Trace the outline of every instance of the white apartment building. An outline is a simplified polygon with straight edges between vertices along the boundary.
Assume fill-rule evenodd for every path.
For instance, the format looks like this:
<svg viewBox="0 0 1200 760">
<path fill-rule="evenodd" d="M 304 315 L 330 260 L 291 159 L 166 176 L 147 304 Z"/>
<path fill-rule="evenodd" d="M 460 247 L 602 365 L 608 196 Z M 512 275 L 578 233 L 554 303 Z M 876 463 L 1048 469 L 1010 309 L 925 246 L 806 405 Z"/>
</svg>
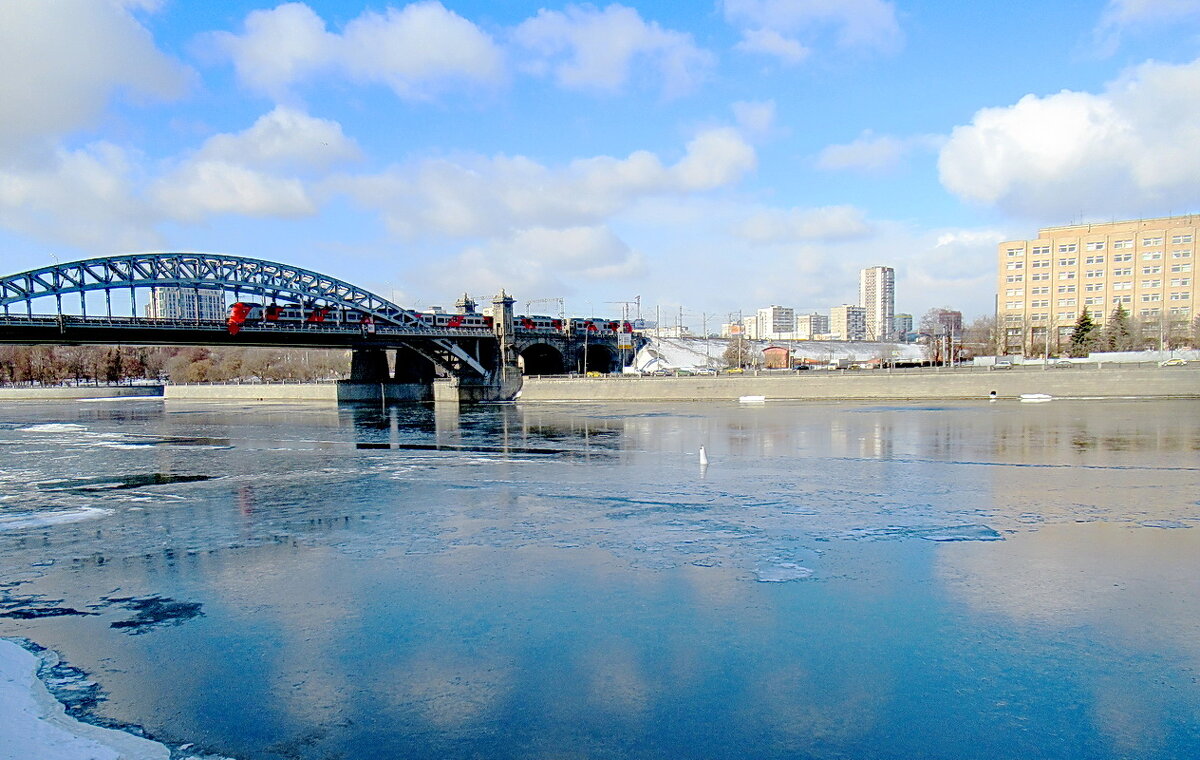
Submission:
<svg viewBox="0 0 1200 760">
<path fill-rule="evenodd" d="M 860 341 L 867 339 L 867 309 L 861 306 L 849 304 L 831 308 L 830 317 L 829 334 L 833 340 Z"/>
<path fill-rule="evenodd" d="M 758 339 L 772 340 L 785 339 L 791 336 L 795 329 L 795 313 L 793 308 L 774 305 L 758 310 L 756 316 L 757 326 L 756 335 Z"/>
<path fill-rule="evenodd" d="M 228 317 L 224 291 L 210 288 L 152 287 L 150 303 L 145 306 L 146 318 L 188 320 L 223 321 Z"/>
<path fill-rule="evenodd" d="M 886 341 L 892 339 L 892 329 L 894 314 L 894 269 L 886 266 L 876 266 L 860 270 L 859 305 L 865 309 L 865 320 L 866 340 L 875 341 Z"/>
<path fill-rule="evenodd" d="M 816 313 L 796 316 L 795 338 L 799 340 L 816 340 L 818 336 L 827 335 L 830 331 L 830 320 L 828 316 Z"/>
</svg>

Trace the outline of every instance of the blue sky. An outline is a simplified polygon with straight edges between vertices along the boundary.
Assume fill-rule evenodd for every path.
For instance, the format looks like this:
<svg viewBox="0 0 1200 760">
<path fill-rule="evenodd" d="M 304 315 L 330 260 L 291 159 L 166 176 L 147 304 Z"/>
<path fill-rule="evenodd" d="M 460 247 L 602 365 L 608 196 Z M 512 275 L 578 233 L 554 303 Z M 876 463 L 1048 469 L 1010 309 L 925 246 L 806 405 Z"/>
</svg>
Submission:
<svg viewBox="0 0 1200 760">
<path fill-rule="evenodd" d="M 518 2 L 414 2 L 201 3 L 178 0 L 0 0 L 0 270 L 7 274 L 65 259 L 144 250 L 213 251 L 276 259 L 348 279 L 415 308 L 449 304 L 464 291 L 485 300 L 503 286 L 519 300 L 565 298 L 569 312 L 616 313 L 611 303 L 641 297 L 643 315 L 679 312 L 693 325 L 775 303 L 813 311 L 856 300 L 858 268 L 882 263 L 897 270 L 897 310 L 920 314 L 934 305 L 962 309 L 968 318 L 992 313 L 996 242 L 1032 236 L 1040 225 L 1200 211 L 1200 0 L 1121 0 L 1032 4 L 821 0 L 741 0 L 542 5 Z"/>
</svg>

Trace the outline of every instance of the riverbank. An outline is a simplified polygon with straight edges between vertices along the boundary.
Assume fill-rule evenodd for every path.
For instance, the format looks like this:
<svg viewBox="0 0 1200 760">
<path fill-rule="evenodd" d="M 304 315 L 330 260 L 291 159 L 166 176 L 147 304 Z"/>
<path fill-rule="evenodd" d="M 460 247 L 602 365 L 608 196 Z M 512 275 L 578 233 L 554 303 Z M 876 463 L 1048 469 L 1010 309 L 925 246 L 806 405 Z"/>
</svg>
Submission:
<svg viewBox="0 0 1200 760">
<path fill-rule="evenodd" d="M 864 401 L 919 401 L 991 398 L 1018 398 L 1025 394 L 1046 394 L 1054 397 L 1117 398 L 1140 397 L 1163 398 L 1200 398 L 1200 367 L 1079 367 L 1067 369 L 1018 368 L 1002 370 L 965 369 L 953 370 L 854 371 L 684 377 L 526 378 L 520 398 L 522 402 L 583 401 L 734 401 L 744 396 L 763 396 L 766 400 Z"/>
<path fill-rule="evenodd" d="M 163 385 L 136 385 L 134 386 L 25 386 L 0 388 L 0 401 L 21 400 L 43 400 L 56 399 L 71 400 L 99 398 L 156 397 L 163 397 Z"/>
</svg>

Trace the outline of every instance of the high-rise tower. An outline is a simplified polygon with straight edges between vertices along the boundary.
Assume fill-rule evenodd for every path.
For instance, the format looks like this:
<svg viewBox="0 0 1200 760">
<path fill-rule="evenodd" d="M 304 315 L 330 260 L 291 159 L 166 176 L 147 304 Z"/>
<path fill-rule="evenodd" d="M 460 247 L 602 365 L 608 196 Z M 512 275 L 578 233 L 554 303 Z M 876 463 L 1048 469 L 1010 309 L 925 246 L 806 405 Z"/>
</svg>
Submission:
<svg viewBox="0 0 1200 760">
<path fill-rule="evenodd" d="M 860 270 L 859 305 L 866 309 L 866 339 L 872 341 L 882 341 L 891 340 L 894 314 L 894 269 L 890 267 L 876 266 Z"/>
</svg>

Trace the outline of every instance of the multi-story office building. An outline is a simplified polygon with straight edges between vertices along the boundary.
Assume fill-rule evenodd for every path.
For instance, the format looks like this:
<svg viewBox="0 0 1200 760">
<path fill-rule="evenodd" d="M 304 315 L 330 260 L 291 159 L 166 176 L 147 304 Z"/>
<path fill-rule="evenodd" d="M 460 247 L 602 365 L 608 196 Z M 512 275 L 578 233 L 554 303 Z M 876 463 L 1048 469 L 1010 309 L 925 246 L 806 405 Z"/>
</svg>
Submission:
<svg viewBox="0 0 1200 760">
<path fill-rule="evenodd" d="M 1082 309 L 1087 308 L 1097 322 L 1103 322 L 1119 303 L 1132 316 L 1154 324 L 1167 335 L 1187 328 L 1196 314 L 1195 246 L 1200 215 L 1042 228 L 1036 239 L 1002 242 L 998 247 L 997 314 L 1005 353 L 1057 352 L 1065 344 Z"/>
<path fill-rule="evenodd" d="M 858 341 L 865 340 L 867 335 L 866 320 L 866 308 L 856 305 L 845 305 L 831 308 L 829 331 L 832 339 L 837 340 Z"/>
<path fill-rule="evenodd" d="M 796 324 L 795 335 L 798 340 L 815 340 L 817 335 L 827 335 L 830 331 L 830 321 L 828 316 L 816 313 L 796 316 Z"/>
<path fill-rule="evenodd" d="M 894 314 L 894 269 L 890 267 L 876 266 L 860 270 L 859 305 L 866 309 L 866 339 L 873 341 L 886 341 L 892 339 L 892 325 Z"/>
<path fill-rule="evenodd" d="M 772 340 L 791 336 L 795 329 L 795 313 L 793 308 L 772 305 L 772 306 L 758 310 L 756 315 L 757 323 L 756 338 Z"/>
<path fill-rule="evenodd" d="M 224 290 L 209 288 L 157 287 L 152 289 L 150 303 L 145 306 L 146 318 L 220 321 L 227 319 L 227 315 Z"/>
<path fill-rule="evenodd" d="M 895 339 L 901 341 L 906 341 L 908 334 L 913 331 L 914 323 L 913 314 L 901 313 L 894 316 L 892 324 L 892 331 Z"/>
</svg>

